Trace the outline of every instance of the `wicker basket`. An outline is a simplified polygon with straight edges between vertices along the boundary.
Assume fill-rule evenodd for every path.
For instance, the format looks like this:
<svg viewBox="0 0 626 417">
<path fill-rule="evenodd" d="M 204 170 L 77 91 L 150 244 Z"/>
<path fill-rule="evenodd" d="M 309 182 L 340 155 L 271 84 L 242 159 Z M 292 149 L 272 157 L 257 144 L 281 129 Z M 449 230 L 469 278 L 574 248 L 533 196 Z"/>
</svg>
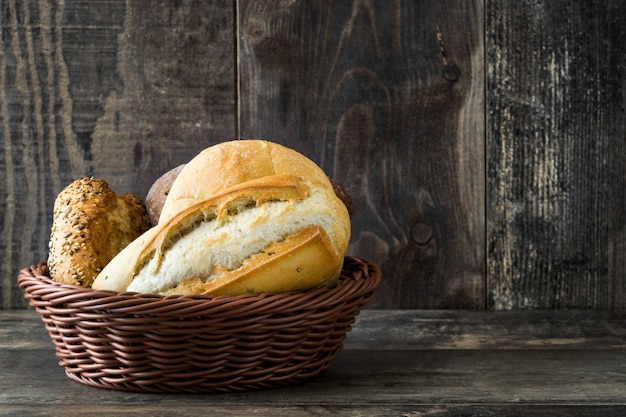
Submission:
<svg viewBox="0 0 626 417">
<path fill-rule="evenodd" d="M 51 280 L 45 263 L 20 270 L 17 283 L 25 292 L 25 296 L 40 315 L 56 349 L 56 355 L 69 378 L 91 386 L 124 391 L 170 393 L 197 393 L 247 391 L 290 385 L 316 376 L 326 368 L 339 352 L 357 314 L 370 299 L 381 278 L 379 267 L 369 261 L 346 256 L 340 282 L 334 286 L 299 292 L 236 296 L 165 296 L 92 290 L 59 283 Z"/>
</svg>

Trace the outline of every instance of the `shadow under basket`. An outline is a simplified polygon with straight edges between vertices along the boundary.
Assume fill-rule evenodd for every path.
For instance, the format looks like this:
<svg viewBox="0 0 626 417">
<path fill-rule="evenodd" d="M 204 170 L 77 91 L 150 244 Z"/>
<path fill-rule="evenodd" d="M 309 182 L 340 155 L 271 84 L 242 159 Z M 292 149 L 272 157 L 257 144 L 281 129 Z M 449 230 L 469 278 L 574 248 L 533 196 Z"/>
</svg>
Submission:
<svg viewBox="0 0 626 417">
<path fill-rule="evenodd" d="M 49 278 L 47 265 L 43 263 L 20 270 L 17 283 L 25 292 L 24 296 L 40 315 L 56 349 L 56 354 L 68 377 L 84 384 L 101 388 L 137 392 L 172 393 L 200 393 L 248 391 L 290 385 L 310 379 L 326 369 L 342 348 L 346 336 L 360 311 L 370 299 L 381 278 L 380 269 L 371 261 L 346 256 L 339 282 L 335 285 L 306 291 L 240 296 L 167 296 L 95 290 L 55 282 Z"/>
</svg>

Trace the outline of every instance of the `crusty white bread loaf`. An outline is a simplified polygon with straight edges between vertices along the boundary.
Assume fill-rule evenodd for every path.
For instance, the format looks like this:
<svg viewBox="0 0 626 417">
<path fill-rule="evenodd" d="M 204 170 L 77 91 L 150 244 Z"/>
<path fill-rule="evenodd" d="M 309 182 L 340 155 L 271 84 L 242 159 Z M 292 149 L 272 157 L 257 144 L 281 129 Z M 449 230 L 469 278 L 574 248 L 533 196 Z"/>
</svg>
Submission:
<svg viewBox="0 0 626 417">
<path fill-rule="evenodd" d="M 334 192 L 329 179 L 319 166 L 312 161 L 296 151 L 272 142 L 260 140 L 239 140 L 221 143 L 207 148 L 201 152 L 185 165 L 170 188 L 167 198 L 161 210 L 159 221 L 166 221 L 184 209 L 204 199 L 222 192 L 232 187 L 250 180 L 277 175 L 292 175 L 303 180 L 328 193 Z"/>
<path fill-rule="evenodd" d="M 226 142 L 206 149 L 184 167 L 174 182 L 163 207 L 158 224 L 134 241 L 109 263 L 94 282 L 93 288 L 161 294 L 236 294 L 302 290 L 334 282 L 341 270 L 350 235 L 350 220 L 347 208 L 337 196 L 327 176 L 317 165 L 299 153 L 277 144 L 265 141 L 250 140 Z"/>
<path fill-rule="evenodd" d="M 182 164 L 168 171 L 157 179 L 150 188 L 147 194 L 145 203 L 150 221 L 153 226 L 158 223 L 163 206 L 174 182 L 182 169 L 186 165 Z M 354 217 L 356 210 L 353 201 L 342 185 L 331 178 L 329 178 L 336 195 L 341 199 L 348 210 L 350 218 Z"/>
</svg>

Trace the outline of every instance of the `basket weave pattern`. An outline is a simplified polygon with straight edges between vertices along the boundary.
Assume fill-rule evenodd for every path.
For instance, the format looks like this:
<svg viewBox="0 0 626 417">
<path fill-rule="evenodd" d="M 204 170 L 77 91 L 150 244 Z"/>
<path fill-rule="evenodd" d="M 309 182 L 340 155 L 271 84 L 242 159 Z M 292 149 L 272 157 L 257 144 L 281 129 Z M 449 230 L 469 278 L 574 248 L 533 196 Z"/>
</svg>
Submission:
<svg viewBox="0 0 626 417">
<path fill-rule="evenodd" d="M 236 296 L 165 296 L 92 290 L 56 282 L 50 279 L 45 262 L 20 270 L 18 282 L 30 304 L 39 313 L 55 347 L 57 356 L 68 377 L 84 384 L 109 389 L 140 392 L 177 393 L 226 392 L 256 390 L 294 384 L 316 376 L 326 368 L 339 352 L 357 314 L 370 299 L 381 278 L 379 267 L 367 260 L 346 257 L 340 281 L 334 286 L 299 292 Z"/>
</svg>

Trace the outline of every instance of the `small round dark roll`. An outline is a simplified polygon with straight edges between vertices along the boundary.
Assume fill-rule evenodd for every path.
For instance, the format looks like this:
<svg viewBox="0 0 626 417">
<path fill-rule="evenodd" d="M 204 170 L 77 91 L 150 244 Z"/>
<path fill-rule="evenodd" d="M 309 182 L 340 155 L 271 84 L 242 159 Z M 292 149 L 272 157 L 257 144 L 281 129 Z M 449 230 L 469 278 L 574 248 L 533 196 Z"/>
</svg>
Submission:
<svg viewBox="0 0 626 417">
<path fill-rule="evenodd" d="M 329 178 L 334 189 L 335 193 L 340 200 L 342 200 L 348 210 L 350 218 L 353 218 L 356 213 L 355 206 L 351 198 L 344 188 L 336 181 L 331 178 Z"/>
<path fill-rule="evenodd" d="M 164 174 L 155 181 L 148 192 L 146 198 L 146 206 L 148 214 L 148 217 L 152 226 L 157 225 L 161 212 L 162 208 L 173 183 L 185 165 L 184 164 L 172 169 Z"/>
</svg>

